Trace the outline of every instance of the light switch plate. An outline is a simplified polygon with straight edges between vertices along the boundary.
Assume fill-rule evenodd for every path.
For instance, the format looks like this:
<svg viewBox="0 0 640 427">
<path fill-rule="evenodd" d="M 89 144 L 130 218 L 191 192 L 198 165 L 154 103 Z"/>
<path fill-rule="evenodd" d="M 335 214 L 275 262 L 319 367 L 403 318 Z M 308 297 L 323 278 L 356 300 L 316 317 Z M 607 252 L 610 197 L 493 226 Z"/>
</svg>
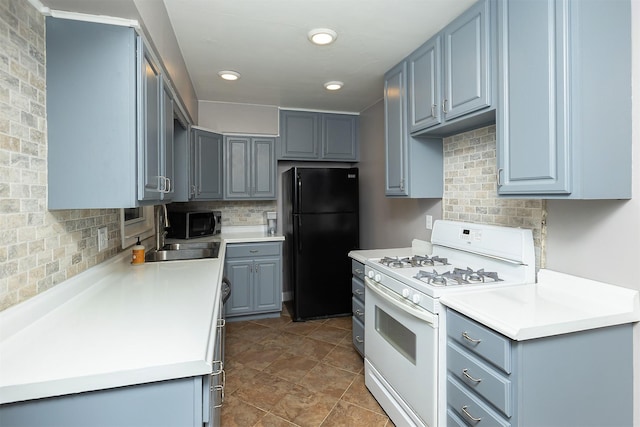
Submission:
<svg viewBox="0 0 640 427">
<path fill-rule="evenodd" d="M 99 252 L 104 250 L 107 249 L 108 245 L 108 238 L 107 227 L 102 227 L 98 229 L 98 250 Z"/>
</svg>

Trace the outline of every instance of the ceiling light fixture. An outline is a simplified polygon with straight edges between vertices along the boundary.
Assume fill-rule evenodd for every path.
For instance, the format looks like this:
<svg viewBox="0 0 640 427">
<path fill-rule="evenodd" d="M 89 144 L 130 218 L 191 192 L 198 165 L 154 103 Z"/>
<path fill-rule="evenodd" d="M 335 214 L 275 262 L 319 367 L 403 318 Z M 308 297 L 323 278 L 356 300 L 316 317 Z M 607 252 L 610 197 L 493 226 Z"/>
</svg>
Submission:
<svg viewBox="0 0 640 427">
<path fill-rule="evenodd" d="M 326 45 L 330 44 L 335 41 L 337 37 L 337 33 L 331 29 L 323 28 L 317 28 L 309 31 L 308 36 L 309 40 L 313 43 L 317 45 Z"/>
<path fill-rule="evenodd" d="M 239 79 L 241 75 L 237 72 L 228 70 L 226 70 L 218 72 L 218 74 L 222 79 L 230 81 L 234 81 Z"/>
<path fill-rule="evenodd" d="M 344 83 L 339 81 L 329 81 L 324 84 L 325 89 L 329 90 L 330 91 L 335 91 L 340 89 L 343 87 Z"/>
</svg>

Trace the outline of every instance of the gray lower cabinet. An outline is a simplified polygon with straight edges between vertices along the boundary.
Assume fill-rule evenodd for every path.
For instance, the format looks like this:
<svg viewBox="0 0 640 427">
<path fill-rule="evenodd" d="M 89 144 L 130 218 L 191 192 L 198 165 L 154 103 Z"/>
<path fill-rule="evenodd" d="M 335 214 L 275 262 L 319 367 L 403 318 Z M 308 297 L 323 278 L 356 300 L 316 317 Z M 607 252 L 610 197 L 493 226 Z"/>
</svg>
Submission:
<svg viewBox="0 0 640 427">
<path fill-rule="evenodd" d="M 359 157 L 358 115 L 325 113 L 309 111 L 281 110 L 280 115 L 280 150 L 279 159 L 285 160 L 320 161 L 340 161 L 357 162 Z"/>
<path fill-rule="evenodd" d="M 447 308 L 447 357 L 447 426 L 462 426 L 631 426 L 633 417 L 633 372 L 632 324 L 628 324 L 522 341 L 514 341 L 455 311 Z"/>
<path fill-rule="evenodd" d="M 500 86 L 497 122 L 498 194 L 504 196 L 568 199 L 627 199 L 631 197 L 631 40 L 630 1 L 589 0 L 511 0 L 498 2 L 499 64 Z"/>
<path fill-rule="evenodd" d="M 386 174 L 385 187 L 385 195 L 389 197 L 434 198 L 441 198 L 443 193 L 443 153 L 442 138 L 413 138 L 409 132 L 407 113 L 407 62 L 403 61 L 385 74 L 384 89 L 385 123 L 385 170 Z"/>
<path fill-rule="evenodd" d="M 254 317 L 258 315 L 272 314 L 278 316 L 282 309 L 282 242 L 265 242 L 263 243 L 248 243 L 228 244 L 226 248 L 225 261 L 225 275 L 231 283 L 231 292 L 230 297 L 225 306 L 225 313 L 228 318 L 235 317 L 239 320 L 245 317 Z"/>
<path fill-rule="evenodd" d="M 224 200 L 252 199 L 265 200 L 275 199 L 277 194 L 276 183 L 277 172 L 275 146 L 275 138 L 269 137 L 237 136 L 225 136 L 224 141 L 225 172 L 224 189 Z"/>
<path fill-rule="evenodd" d="M 491 0 L 481 0 L 449 24 L 439 33 L 407 57 L 408 71 L 409 127 L 412 133 L 417 134 L 426 132 L 432 134 L 451 134 L 460 130 L 495 120 L 495 74 L 496 52 L 495 17 L 495 3 Z M 455 120 L 464 116 L 464 121 Z"/>
<path fill-rule="evenodd" d="M 167 130 L 173 125 L 173 109 L 171 97 L 159 68 L 133 28 L 97 23 L 46 17 L 47 50 L 48 209 L 125 208 L 166 202 L 171 199 L 173 172 L 172 133 Z"/>
<path fill-rule="evenodd" d="M 364 264 L 352 259 L 352 342 L 357 351 L 364 357 L 364 349 L 365 341 L 364 330 L 365 314 L 364 310 L 365 298 L 364 271 Z"/>
<path fill-rule="evenodd" d="M 0 405 L 0 419 L 3 426 L 22 427 L 56 426 L 73 427 L 82 427 L 86 426 L 103 427 L 124 426 L 149 427 L 164 426 L 168 427 L 179 426 L 189 427 L 218 426 L 210 420 L 211 414 L 209 408 L 211 392 L 210 387 L 210 376 L 206 375 L 123 387 Z"/>
</svg>

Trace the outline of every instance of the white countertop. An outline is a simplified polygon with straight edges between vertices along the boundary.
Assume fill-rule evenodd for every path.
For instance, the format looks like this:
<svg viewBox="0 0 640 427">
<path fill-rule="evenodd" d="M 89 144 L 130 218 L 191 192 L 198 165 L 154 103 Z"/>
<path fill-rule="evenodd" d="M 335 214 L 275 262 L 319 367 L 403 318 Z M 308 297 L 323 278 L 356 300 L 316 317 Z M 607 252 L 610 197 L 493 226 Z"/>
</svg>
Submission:
<svg viewBox="0 0 640 427">
<path fill-rule="evenodd" d="M 364 250 L 354 250 L 349 252 L 348 256 L 364 264 L 368 259 L 378 259 L 386 256 L 390 257 L 399 256 L 405 256 L 412 253 L 412 247 L 408 247 L 406 248 L 378 249 Z"/>
<path fill-rule="evenodd" d="M 133 266 L 130 262 L 131 256 L 128 250 L 24 302 L 0 312 L 0 404 L 25 400 L 200 375 L 210 374 L 220 297 L 220 287 L 226 243 L 273 241 L 283 240 L 282 236 L 269 236 L 261 231 L 237 231 L 216 237 L 222 241 L 218 259 L 156 262 Z"/>
<path fill-rule="evenodd" d="M 633 322 L 640 321 L 640 299 L 638 291 L 543 269 L 538 272 L 538 283 L 500 288 L 447 294 L 440 299 L 441 303 L 514 340 L 526 340 Z"/>
</svg>

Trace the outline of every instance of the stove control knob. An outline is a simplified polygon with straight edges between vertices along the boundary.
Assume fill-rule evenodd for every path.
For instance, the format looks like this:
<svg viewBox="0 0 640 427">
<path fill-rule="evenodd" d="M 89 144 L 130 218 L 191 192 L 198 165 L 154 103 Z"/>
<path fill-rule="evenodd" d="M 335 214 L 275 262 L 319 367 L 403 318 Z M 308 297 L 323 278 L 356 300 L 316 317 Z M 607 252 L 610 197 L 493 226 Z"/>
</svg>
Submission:
<svg viewBox="0 0 640 427">
<path fill-rule="evenodd" d="M 368 271 L 368 277 L 371 279 L 375 278 L 374 277 L 374 272 L 372 271 Z"/>
<path fill-rule="evenodd" d="M 406 288 L 402 290 L 402 296 L 405 298 L 409 298 L 410 294 L 410 293 L 409 289 Z"/>
<path fill-rule="evenodd" d="M 418 304 L 420 302 L 421 298 L 419 294 L 413 294 L 411 298 L 411 300 L 414 304 Z"/>
<path fill-rule="evenodd" d="M 380 274 L 375 274 L 375 278 L 373 279 L 377 282 L 380 282 L 382 277 L 381 276 Z"/>
</svg>

